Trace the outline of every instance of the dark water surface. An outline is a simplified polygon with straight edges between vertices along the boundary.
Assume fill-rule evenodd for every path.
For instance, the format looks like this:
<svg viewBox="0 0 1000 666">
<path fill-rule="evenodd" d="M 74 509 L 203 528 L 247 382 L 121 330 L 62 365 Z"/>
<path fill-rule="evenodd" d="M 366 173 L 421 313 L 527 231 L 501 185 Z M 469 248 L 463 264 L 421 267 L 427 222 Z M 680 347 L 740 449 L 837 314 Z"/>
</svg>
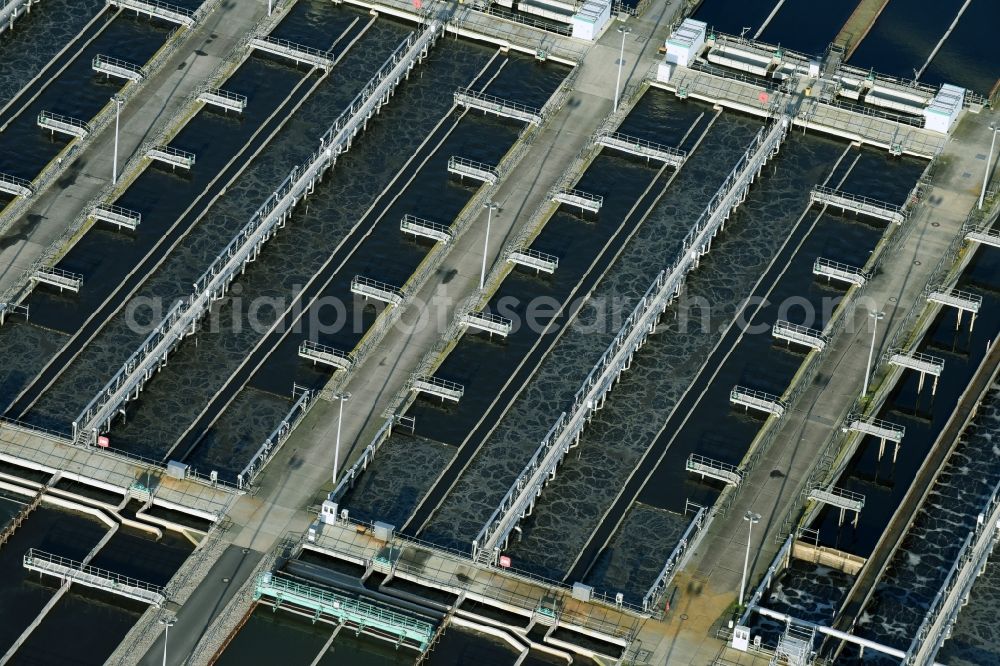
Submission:
<svg viewBox="0 0 1000 666">
<path fill-rule="evenodd" d="M 404 27 L 388 22 L 379 22 L 331 73 L 329 77 L 293 117 L 267 148 L 213 206 L 211 210 L 146 281 L 136 294 L 136 302 L 153 304 L 130 312 L 126 309 L 112 319 L 28 414 L 28 420 L 53 428 L 66 429 L 72 419 L 144 338 L 150 324 L 159 320 L 173 300 L 190 293 L 192 284 L 261 204 L 262 195 L 284 179 L 292 165 L 299 163 L 315 148 L 313 143 L 406 34 Z"/>
<path fill-rule="evenodd" d="M 0 37 L 0 53 L 5 64 L 0 70 L 0 104 L 5 104 L 45 66 L 62 48 L 68 44 L 105 4 L 102 0 L 45 0 L 44 5 L 39 4 L 32 8 L 31 14 L 23 15 L 16 21 L 13 30 L 6 30 Z"/>
</svg>

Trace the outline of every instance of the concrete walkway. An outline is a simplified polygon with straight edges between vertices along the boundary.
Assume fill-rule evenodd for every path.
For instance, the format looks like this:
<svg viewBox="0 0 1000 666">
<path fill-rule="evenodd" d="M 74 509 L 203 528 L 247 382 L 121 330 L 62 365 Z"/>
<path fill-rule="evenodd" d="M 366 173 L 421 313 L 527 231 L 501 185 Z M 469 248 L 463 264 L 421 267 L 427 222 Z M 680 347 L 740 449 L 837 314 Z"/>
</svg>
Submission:
<svg viewBox="0 0 1000 666">
<path fill-rule="evenodd" d="M 485 211 L 453 248 L 438 273 L 428 283 L 402 317 L 403 322 L 427 321 L 429 326 L 400 326 L 389 332 L 378 351 L 354 375 L 347 388 L 352 395 L 343 412 L 341 470 L 351 465 L 383 422 L 382 413 L 450 323 L 457 304 L 478 287 L 486 222 Z M 576 84 L 565 105 L 547 123 L 516 170 L 503 183 L 495 199 L 502 211 L 494 215 L 489 240 L 489 260 L 493 261 L 512 232 L 538 208 L 612 108 L 614 89 L 607 84 L 615 80 L 621 36 L 612 26 L 583 60 Z M 235 523 L 245 526 L 234 542 L 241 546 L 266 550 L 289 531 L 304 531 L 315 516 L 299 511 L 306 506 L 319 504 L 332 486 L 333 445 L 336 435 L 339 404 L 323 402 L 317 404 L 270 464 L 256 496 L 239 503 L 232 517 Z M 675 0 L 660 0 L 648 9 L 647 18 L 634 23 L 627 38 L 622 84 L 643 78 L 654 61 L 657 48 L 668 32 L 669 21 L 664 18 L 680 4 Z"/>
<path fill-rule="evenodd" d="M 189 34 L 154 76 L 122 110 L 119 138 L 119 169 L 143 142 L 154 135 L 188 103 L 188 96 L 196 91 L 221 64 L 247 33 L 267 12 L 267 2 L 256 0 L 223 3 Z M 114 122 L 94 139 L 87 149 L 51 186 L 39 195 L 24 214 L 0 238 L 0 294 L 12 286 L 27 268 L 64 234 L 67 228 L 111 180 L 114 142 Z"/>
<path fill-rule="evenodd" d="M 643 644 L 656 653 L 655 663 L 665 663 L 659 657 L 669 657 L 671 664 L 703 664 L 712 662 L 724 646 L 715 636 L 715 628 L 729 619 L 727 609 L 732 608 L 738 594 L 747 543 L 747 523 L 742 518 L 749 509 L 763 517 L 753 534 L 748 590 L 755 586 L 778 550 L 775 538 L 787 513 L 801 502 L 801 487 L 824 445 L 861 391 L 872 332 L 867 326 L 867 312 L 859 308 L 854 328 L 849 325 L 833 345 L 814 381 L 785 421 L 766 458 L 744 481 L 741 493 L 725 517 L 717 517 L 676 578 L 677 595 L 657 646 Z M 885 262 L 864 295 L 886 313 L 885 323 L 877 332 L 877 349 L 882 351 L 913 303 L 922 296 L 926 281 L 953 238 L 960 231 L 970 209 L 975 205 L 984 162 L 976 157 L 989 143 L 988 114 L 967 115 L 941 155 L 932 186 L 907 224 L 914 226 L 909 235 Z"/>
<path fill-rule="evenodd" d="M 425 355 L 437 342 L 451 320 L 457 304 L 478 287 L 486 224 L 485 212 L 451 250 L 442 267 L 419 294 L 401 320 L 408 323 L 422 319 L 433 324 L 412 332 L 405 326 L 390 331 L 375 354 L 354 375 L 347 388 L 352 395 L 343 412 L 341 470 L 351 465 L 383 422 L 383 412 Z M 503 210 L 494 215 L 490 234 L 488 261 L 494 261 L 507 239 L 538 208 L 612 108 L 621 38 L 613 22 L 600 41 L 589 50 L 567 102 L 547 123 L 516 170 L 503 183 L 495 199 Z M 246 496 L 237 502 L 230 514 L 233 526 L 225 539 L 237 547 L 259 553 L 267 552 L 289 533 L 303 533 L 316 517 L 315 510 L 333 485 L 332 470 L 339 404 L 320 401 L 272 460 L 253 496 Z M 622 87 L 643 79 L 656 60 L 658 47 L 666 37 L 673 14 L 681 8 L 678 0 L 657 0 L 642 18 L 629 24 L 633 31 L 626 37 Z M 184 631 L 206 634 L 208 618 L 202 618 Z M 222 603 L 222 589 L 215 603 L 202 594 L 199 604 Z"/>
</svg>

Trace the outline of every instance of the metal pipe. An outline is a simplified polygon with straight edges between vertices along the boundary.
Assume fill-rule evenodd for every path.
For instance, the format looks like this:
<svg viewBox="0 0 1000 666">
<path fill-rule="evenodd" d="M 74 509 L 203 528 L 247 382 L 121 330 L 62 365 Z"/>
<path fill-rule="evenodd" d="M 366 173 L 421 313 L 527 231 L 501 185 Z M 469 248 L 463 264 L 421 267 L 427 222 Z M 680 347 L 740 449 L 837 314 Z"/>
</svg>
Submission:
<svg viewBox="0 0 1000 666">
<path fill-rule="evenodd" d="M 792 617 L 786 614 L 761 607 L 757 607 L 757 612 L 761 615 L 787 623 L 793 623 L 810 627 L 821 633 L 872 649 L 887 655 L 901 659 L 907 655 L 904 651 L 881 644 L 871 640 L 856 636 L 852 634 Z"/>
</svg>

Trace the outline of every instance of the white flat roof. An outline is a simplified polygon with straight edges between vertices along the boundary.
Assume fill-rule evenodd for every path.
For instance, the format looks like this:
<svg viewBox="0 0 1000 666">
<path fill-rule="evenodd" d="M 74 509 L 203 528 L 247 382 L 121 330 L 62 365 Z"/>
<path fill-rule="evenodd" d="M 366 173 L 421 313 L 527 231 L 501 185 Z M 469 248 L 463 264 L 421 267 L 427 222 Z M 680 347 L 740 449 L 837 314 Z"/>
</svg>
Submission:
<svg viewBox="0 0 1000 666">
<path fill-rule="evenodd" d="M 671 35 L 667 41 L 678 45 L 689 46 L 705 35 L 707 28 L 707 23 L 688 18 L 684 20 L 681 24 Z"/>
</svg>

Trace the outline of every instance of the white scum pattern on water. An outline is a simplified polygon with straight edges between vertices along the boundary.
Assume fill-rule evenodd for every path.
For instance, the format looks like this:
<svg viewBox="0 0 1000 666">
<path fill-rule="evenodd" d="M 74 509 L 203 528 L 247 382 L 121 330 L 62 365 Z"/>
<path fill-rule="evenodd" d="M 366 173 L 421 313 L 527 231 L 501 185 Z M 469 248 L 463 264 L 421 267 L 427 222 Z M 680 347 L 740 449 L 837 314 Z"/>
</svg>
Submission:
<svg viewBox="0 0 1000 666">
<path fill-rule="evenodd" d="M 172 301 L 189 294 L 192 284 L 259 206 L 262 192 L 267 192 L 285 177 L 290 166 L 301 162 L 314 148 L 313 139 L 328 127 L 333 109 L 342 109 L 405 34 L 405 28 L 377 21 L 363 39 L 363 48 L 352 49 L 345 58 L 331 73 L 328 81 L 317 90 L 212 208 L 211 213 L 203 218 L 168 257 L 161 267 L 148 278 L 135 296 Z M 72 419 L 107 380 L 111 368 L 119 367 L 145 337 L 132 331 L 124 312 L 119 312 L 77 358 L 56 384 L 40 398 L 29 416 L 30 421 L 47 427 L 66 428 Z M 136 317 L 151 316 L 151 311 L 141 311 Z"/>
<path fill-rule="evenodd" d="M 0 54 L 3 58 L 4 65 L 0 70 L 0 106 L 6 103 L 58 53 L 98 12 L 106 3 L 102 0 L 45 0 L 44 7 L 18 19 L 13 30 L 5 31 L 0 37 Z"/>
<path fill-rule="evenodd" d="M 564 408 L 615 332 L 598 335 L 578 335 L 573 324 L 549 354 L 428 524 L 422 537 L 449 547 L 466 548 L 487 519 L 550 427 L 555 416 Z M 594 291 L 595 295 L 612 294 L 626 298 L 633 306 L 656 274 L 674 253 L 687 230 L 684 221 L 694 219 L 718 186 L 719 172 L 736 159 L 758 128 L 758 122 L 735 116 L 724 115 L 719 118 L 699 148 L 688 160 L 657 208 L 625 249 L 609 273 Z M 583 319 L 581 325 L 593 323 Z"/>
<path fill-rule="evenodd" d="M 994 390 L 981 406 L 974 422 L 964 433 L 956 449 L 949 458 L 894 558 L 890 563 L 866 610 L 866 616 L 858 625 L 861 634 L 903 649 L 908 647 L 913 634 L 922 621 L 931 601 L 940 588 L 966 535 L 974 526 L 979 512 L 1000 477 L 1000 458 L 994 454 L 1000 437 L 1000 390 Z"/>
<path fill-rule="evenodd" d="M 624 374 L 606 406 L 594 416 L 574 455 L 570 455 L 557 476 L 536 504 L 533 518 L 522 524 L 523 538 L 509 550 L 522 567 L 550 577 L 562 578 L 641 456 L 651 443 L 729 322 L 801 214 L 809 188 L 825 175 L 844 147 L 812 137 L 790 136 L 775 163 L 775 170 L 759 181 L 715 245 L 704 267 L 691 275 L 686 289 L 692 294 L 716 302 L 717 325 L 708 333 L 679 329 L 677 320 L 667 322 L 632 363 L 629 372 Z M 646 554 L 663 564 L 675 544 Z M 797 311 L 802 301 L 792 299 Z M 755 325 L 750 333 L 761 333 Z M 656 571 L 646 584 L 652 584 Z"/>
<path fill-rule="evenodd" d="M 432 51 L 433 57 L 422 66 L 423 79 L 411 75 L 410 82 L 398 91 L 394 102 L 382 111 L 380 123 L 373 124 L 355 148 L 341 158 L 341 162 L 307 202 L 309 208 L 289 221 L 287 228 L 275 236 L 239 281 L 245 302 L 278 302 L 293 285 L 302 283 L 316 272 L 397 172 L 405 156 L 410 155 L 437 120 L 449 110 L 451 99 L 433 96 L 440 87 L 456 86 L 470 79 L 492 55 L 492 50 L 446 40 Z M 132 406 L 127 421 L 113 430 L 118 441 L 129 450 L 137 450 L 151 440 L 161 451 L 179 437 L 262 337 L 265 330 L 255 330 L 243 319 L 225 315 L 232 302 L 223 304 L 219 334 L 200 335 L 193 343 L 182 346 L 172 356 L 169 366 L 144 389 L 142 400 Z M 376 245 L 386 239 L 390 248 L 401 241 L 396 219 L 384 218 L 379 230 L 367 238 L 365 247 L 348 261 L 352 267 L 364 262 L 409 274 L 426 250 L 422 246 L 405 258 L 379 256 L 369 241 Z M 466 134 L 488 138 L 493 150 L 500 153 L 515 141 L 516 129 L 501 126 L 496 119 L 473 116 L 463 123 Z M 269 307 L 255 311 L 270 325 L 279 314 Z M 448 59 L 461 62 L 463 67 L 435 68 Z M 346 282 L 347 268 L 334 279 L 333 285 Z M 177 389 L 182 383 L 189 387 L 185 395 Z"/>
</svg>

